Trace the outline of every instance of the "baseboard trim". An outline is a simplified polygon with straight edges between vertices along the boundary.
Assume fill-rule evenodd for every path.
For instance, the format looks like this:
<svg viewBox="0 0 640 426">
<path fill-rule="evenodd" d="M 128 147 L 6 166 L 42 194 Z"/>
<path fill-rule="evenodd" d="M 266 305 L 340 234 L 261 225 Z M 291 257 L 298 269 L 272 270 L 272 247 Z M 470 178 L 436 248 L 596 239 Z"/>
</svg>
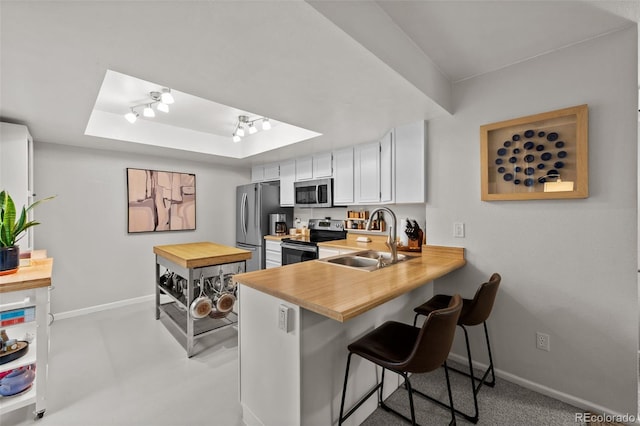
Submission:
<svg viewBox="0 0 640 426">
<path fill-rule="evenodd" d="M 154 300 L 155 294 L 150 294 L 152 295 L 143 296 L 100 305 L 97 305 L 81 309 L 63 312 L 53 314 L 56 320 L 59 320 L 71 318 L 89 314 L 102 311 L 121 307 L 141 303 L 149 302 Z"/>
<path fill-rule="evenodd" d="M 623 418 L 632 414 L 637 424 L 637 415 L 634 413 L 625 414 L 616 412 L 608 408 L 572 395 L 559 391 L 496 368 L 494 367 L 495 375 L 500 378 L 523 387 L 566 403 L 587 411 L 597 414 L 604 414 L 612 416 L 616 416 Z M 468 365 L 467 357 L 452 353 L 450 353 L 448 359 L 458 362 L 464 365 Z M 473 367 L 482 370 L 487 369 L 489 365 L 473 361 Z"/>
</svg>

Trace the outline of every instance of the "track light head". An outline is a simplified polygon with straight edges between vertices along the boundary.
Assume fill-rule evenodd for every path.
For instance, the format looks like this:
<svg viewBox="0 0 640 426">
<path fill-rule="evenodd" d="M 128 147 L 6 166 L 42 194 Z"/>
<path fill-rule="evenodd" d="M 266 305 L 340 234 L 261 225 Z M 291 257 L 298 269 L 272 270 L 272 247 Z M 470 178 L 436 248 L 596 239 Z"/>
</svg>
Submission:
<svg viewBox="0 0 640 426">
<path fill-rule="evenodd" d="M 245 136 L 245 132 L 243 127 L 241 126 L 243 125 L 239 125 L 235 133 L 238 136 L 243 137 Z"/>
<path fill-rule="evenodd" d="M 250 122 L 248 129 L 249 135 L 257 133 L 258 130 L 257 129 L 252 122 L 251 124 Z"/>
<path fill-rule="evenodd" d="M 130 109 L 132 110 L 128 113 L 124 115 L 125 119 L 130 123 L 132 124 L 136 122 L 139 115 L 139 114 L 132 109 Z"/>
<path fill-rule="evenodd" d="M 262 128 L 263 130 L 267 130 L 271 129 L 271 124 L 268 117 L 267 119 L 265 116 L 262 121 Z"/>
<path fill-rule="evenodd" d="M 152 118 L 155 117 L 155 113 L 153 109 L 151 108 L 151 104 L 147 104 L 144 109 L 143 112 L 143 116 L 148 118 Z"/>
<path fill-rule="evenodd" d="M 234 133 L 233 136 L 233 142 L 236 143 L 241 141 L 241 137 Z"/>
<path fill-rule="evenodd" d="M 174 99 L 171 93 L 171 90 L 167 88 L 163 88 L 162 91 L 161 96 L 161 102 L 168 105 L 174 103 Z"/>
</svg>

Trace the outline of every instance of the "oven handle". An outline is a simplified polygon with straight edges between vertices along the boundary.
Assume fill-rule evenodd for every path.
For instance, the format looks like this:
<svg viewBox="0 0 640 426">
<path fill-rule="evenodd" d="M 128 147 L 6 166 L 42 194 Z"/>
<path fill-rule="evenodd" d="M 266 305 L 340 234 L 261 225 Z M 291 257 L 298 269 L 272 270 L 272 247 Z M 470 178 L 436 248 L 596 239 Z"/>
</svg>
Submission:
<svg viewBox="0 0 640 426">
<path fill-rule="evenodd" d="M 317 247 L 313 246 L 300 245 L 293 243 L 283 243 L 285 242 L 281 243 L 281 248 L 285 249 L 289 249 L 302 251 L 311 252 L 315 252 L 317 251 Z"/>
</svg>

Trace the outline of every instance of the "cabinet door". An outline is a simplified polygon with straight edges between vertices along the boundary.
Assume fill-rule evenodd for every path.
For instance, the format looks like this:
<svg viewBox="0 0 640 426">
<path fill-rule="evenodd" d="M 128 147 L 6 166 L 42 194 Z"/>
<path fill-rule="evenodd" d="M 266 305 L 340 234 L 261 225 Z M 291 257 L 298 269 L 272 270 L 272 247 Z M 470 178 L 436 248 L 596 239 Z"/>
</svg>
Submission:
<svg viewBox="0 0 640 426">
<path fill-rule="evenodd" d="M 294 160 L 280 164 L 280 205 L 284 207 L 294 206 L 294 187 L 296 164 Z"/>
<path fill-rule="evenodd" d="M 279 179 L 280 175 L 279 164 L 275 163 L 277 164 L 269 164 L 264 166 L 263 179 L 265 181 L 275 181 Z"/>
<path fill-rule="evenodd" d="M 320 247 L 319 248 L 319 254 L 318 254 L 320 259 L 339 255 L 340 254 L 340 250 L 332 248 Z"/>
<path fill-rule="evenodd" d="M 5 190 L 11 195 L 17 210 L 18 215 L 23 206 L 27 206 L 33 203 L 33 141 L 26 126 L 8 123 L 0 123 L 0 190 Z M 34 228 L 29 228 L 18 244 L 21 250 L 25 252 L 33 248 L 33 236 Z M 27 213 L 29 220 L 33 220 L 33 209 Z"/>
<path fill-rule="evenodd" d="M 380 197 L 379 201 L 383 203 L 392 203 L 394 200 L 394 174 L 393 141 L 393 132 L 388 132 L 380 142 Z"/>
<path fill-rule="evenodd" d="M 313 155 L 313 165 L 312 170 L 314 178 L 319 178 L 332 177 L 333 173 L 332 164 L 332 153 Z"/>
<path fill-rule="evenodd" d="M 334 189 L 333 187 L 334 201 L 334 205 L 346 205 L 353 204 L 354 200 L 354 149 L 352 147 L 332 153 L 333 154 L 334 170 Z"/>
<path fill-rule="evenodd" d="M 355 147 L 354 151 L 355 155 L 354 164 L 355 203 L 359 204 L 374 203 L 378 203 L 380 199 L 380 142 L 362 144 Z"/>
<path fill-rule="evenodd" d="M 395 185 L 396 190 L 395 197 L 396 203 L 424 203 L 426 200 L 425 157 L 426 131 L 424 121 L 420 121 L 397 127 L 394 132 L 395 136 L 395 158 L 396 156 Z"/>
<path fill-rule="evenodd" d="M 260 165 L 258 166 L 253 166 L 251 170 L 251 182 L 262 182 L 264 179 L 264 165 Z"/>
<path fill-rule="evenodd" d="M 308 180 L 313 178 L 313 170 L 312 172 L 313 164 L 313 157 L 305 157 L 303 158 L 299 158 L 295 160 L 296 166 L 295 177 L 296 181 L 304 180 Z"/>
</svg>

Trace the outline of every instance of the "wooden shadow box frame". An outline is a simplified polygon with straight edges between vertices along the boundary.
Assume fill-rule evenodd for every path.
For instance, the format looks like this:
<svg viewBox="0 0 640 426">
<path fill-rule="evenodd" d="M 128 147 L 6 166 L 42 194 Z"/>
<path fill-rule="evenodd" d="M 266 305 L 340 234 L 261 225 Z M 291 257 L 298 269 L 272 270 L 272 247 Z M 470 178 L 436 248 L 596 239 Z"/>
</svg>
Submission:
<svg viewBox="0 0 640 426">
<path fill-rule="evenodd" d="M 588 189 L 588 104 L 576 106 L 480 126 L 481 150 L 481 197 L 482 201 L 507 200 L 559 199 L 587 198 L 589 194 Z"/>
</svg>

